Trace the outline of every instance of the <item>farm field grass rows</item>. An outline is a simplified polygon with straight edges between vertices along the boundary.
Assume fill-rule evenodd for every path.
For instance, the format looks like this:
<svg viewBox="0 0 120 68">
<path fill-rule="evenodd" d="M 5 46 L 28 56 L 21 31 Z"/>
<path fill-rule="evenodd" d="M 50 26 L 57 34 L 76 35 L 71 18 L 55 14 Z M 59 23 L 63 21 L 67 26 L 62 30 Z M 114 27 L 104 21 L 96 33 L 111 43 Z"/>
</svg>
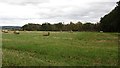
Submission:
<svg viewBox="0 0 120 68">
<path fill-rule="evenodd" d="M 39 31 L 23 31 L 18 35 L 16 35 L 11 32 L 9 33 L 3 33 L 2 36 L 2 41 L 3 61 L 2 59 L 3 66 L 87 66 L 85 65 L 90 66 L 94 65 L 101 66 L 99 65 L 112 66 L 117 65 L 118 59 L 118 33 L 108 33 L 90 32 L 72 32 L 74 33 L 66 32 L 50 32 L 50 36 L 42 36 L 43 32 Z"/>
</svg>

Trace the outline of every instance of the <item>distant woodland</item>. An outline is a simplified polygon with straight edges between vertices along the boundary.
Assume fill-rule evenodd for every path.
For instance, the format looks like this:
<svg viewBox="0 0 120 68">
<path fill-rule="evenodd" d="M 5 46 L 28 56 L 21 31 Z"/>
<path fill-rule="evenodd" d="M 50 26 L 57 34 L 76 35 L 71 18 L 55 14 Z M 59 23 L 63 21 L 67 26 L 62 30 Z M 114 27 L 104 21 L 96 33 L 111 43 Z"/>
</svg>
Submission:
<svg viewBox="0 0 120 68">
<path fill-rule="evenodd" d="M 76 23 L 70 22 L 70 24 L 63 24 L 63 22 L 60 22 L 56 24 L 44 23 L 42 25 L 38 24 L 34 24 L 30 23 L 25 25 L 21 28 L 23 28 L 23 30 L 34 31 L 95 31 L 99 30 L 99 23 L 95 24 L 89 23 L 82 24 L 82 22 L 78 22 Z"/>
</svg>

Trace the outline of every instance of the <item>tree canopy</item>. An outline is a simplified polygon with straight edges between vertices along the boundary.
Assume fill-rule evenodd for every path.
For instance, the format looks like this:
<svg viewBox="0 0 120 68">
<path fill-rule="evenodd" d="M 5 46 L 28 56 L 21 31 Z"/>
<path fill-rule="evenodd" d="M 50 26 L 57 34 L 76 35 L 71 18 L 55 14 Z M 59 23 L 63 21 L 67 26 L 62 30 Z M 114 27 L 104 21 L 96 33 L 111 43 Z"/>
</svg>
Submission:
<svg viewBox="0 0 120 68">
<path fill-rule="evenodd" d="M 85 23 L 83 24 L 80 22 L 75 23 L 71 22 L 68 24 L 64 24 L 61 22 L 60 22 L 56 24 L 45 23 L 41 24 L 43 25 L 30 23 L 23 25 L 25 26 L 22 26 L 23 31 L 24 30 L 31 31 L 98 31 L 98 29 L 99 23 L 95 24 L 89 23 Z"/>
<path fill-rule="evenodd" d="M 118 2 L 117 3 L 117 4 L 115 8 L 108 14 L 106 15 L 102 18 L 101 18 L 100 22 L 101 30 L 103 30 L 105 32 L 120 32 L 119 25 L 120 27 L 120 1 Z"/>
</svg>

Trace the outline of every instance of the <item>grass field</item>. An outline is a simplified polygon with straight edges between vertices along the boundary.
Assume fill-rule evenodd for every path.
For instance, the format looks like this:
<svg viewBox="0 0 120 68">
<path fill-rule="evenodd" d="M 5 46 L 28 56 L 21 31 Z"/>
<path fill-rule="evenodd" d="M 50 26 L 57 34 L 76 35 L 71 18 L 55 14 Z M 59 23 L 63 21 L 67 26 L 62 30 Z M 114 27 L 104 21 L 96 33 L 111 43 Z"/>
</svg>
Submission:
<svg viewBox="0 0 120 68">
<path fill-rule="evenodd" d="M 50 36 L 42 36 L 43 32 L 31 31 L 30 32 L 26 31 L 27 32 L 21 32 L 18 36 L 16 33 L 16 35 L 11 32 L 9 33 L 3 33 L 2 36 L 2 41 L 3 61 L 2 59 L 3 66 L 90 66 L 88 65 L 93 66 L 95 65 L 98 66 L 104 65 L 105 66 L 113 66 L 117 65 L 118 59 L 118 33 L 108 33 L 90 32 L 72 32 L 74 33 L 66 32 L 51 32 Z"/>
</svg>

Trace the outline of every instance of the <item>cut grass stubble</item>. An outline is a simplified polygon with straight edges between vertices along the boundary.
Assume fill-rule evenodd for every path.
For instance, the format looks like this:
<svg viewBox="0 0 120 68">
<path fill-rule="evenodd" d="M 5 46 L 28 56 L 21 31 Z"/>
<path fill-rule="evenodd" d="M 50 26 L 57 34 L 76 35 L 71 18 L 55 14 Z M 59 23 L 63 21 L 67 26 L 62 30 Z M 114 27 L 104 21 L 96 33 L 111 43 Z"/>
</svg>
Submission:
<svg viewBox="0 0 120 68">
<path fill-rule="evenodd" d="M 11 33 L 9 34 L 3 34 L 3 41 L 2 39 L 3 45 L 3 66 L 81 66 L 88 65 L 86 66 L 93 65 L 103 65 L 108 66 L 117 65 L 118 55 L 118 44 L 117 42 L 118 38 L 117 34 L 111 33 L 106 33 L 88 32 L 75 32 L 71 33 L 67 32 L 60 32 L 54 33 L 56 32 L 51 32 L 50 36 L 42 36 L 42 32 L 32 31 L 34 32 L 21 32 L 20 35 L 15 35 Z"/>
</svg>

